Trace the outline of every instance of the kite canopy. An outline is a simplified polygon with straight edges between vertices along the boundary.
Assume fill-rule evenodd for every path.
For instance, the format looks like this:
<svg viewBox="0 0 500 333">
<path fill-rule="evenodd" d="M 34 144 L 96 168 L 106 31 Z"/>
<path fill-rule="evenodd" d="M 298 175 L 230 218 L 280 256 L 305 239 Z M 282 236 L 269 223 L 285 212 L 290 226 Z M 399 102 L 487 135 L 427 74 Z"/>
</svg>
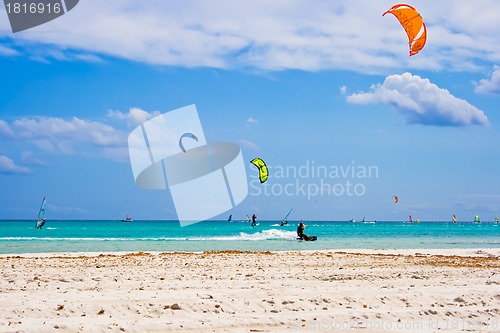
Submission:
<svg viewBox="0 0 500 333">
<path fill-rule="evenodd" d="M 250 162 L 254 165 L 259 169 L 259 179 L 261 183 L 264 183 L 268 178 L 268 169 L 264 161 L 260 158 L 255 158 Z"/>
<path fill-rule="evenodd" d="M 397 203 L 399 200 L 397 196 L 393 196 L 393 199 L 396 201 L 393 203 Z"/>
<path fill-rule="evenodd" d="M 426 26 L 421 16 L 417 10 L 413 7 L 409 5 L 405 4 L 396 4 L 388 10 L 381 15 L 383 16 L 388 13 L 392 13 L 399 21 L 405 30 L 408 36 L 409 40 L 410 56 L 417 54 L 424 46 L 426 42 L 427 37 Z"/>
</svg>

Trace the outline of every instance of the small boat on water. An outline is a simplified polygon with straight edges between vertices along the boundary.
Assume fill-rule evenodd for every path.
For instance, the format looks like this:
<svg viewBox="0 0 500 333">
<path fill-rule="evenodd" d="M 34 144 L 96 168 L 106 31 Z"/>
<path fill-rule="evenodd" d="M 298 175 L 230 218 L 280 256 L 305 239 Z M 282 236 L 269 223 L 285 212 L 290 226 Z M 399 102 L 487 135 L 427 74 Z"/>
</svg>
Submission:
<svg viewBox="0 0 500 333">
<path fill-rule="evenodd" d="M 121 222 L 133 222 L 133 220 L 128 213 L 126 216 L 126 218 L 122 219 Z"/>
</svg>

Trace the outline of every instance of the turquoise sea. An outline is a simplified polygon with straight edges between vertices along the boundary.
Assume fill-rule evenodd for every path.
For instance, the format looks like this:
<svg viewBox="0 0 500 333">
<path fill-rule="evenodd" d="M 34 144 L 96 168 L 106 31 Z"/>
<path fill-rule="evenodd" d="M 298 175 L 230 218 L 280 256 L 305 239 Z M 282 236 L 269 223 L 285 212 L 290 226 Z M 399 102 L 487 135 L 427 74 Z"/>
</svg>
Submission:
<svg viewBox="0 0 500 333">
<path fill-rule="evenodd" d="M 35 220 L 0 220 L 0 253 L 87 252 L 157 251 L 166 252 L 181 251 L 190 252 L 224 250 L 260 251 L 313 250 L 331 249 L 336 250 L 359 248 L 368 249 L 394 249 L 417 248 L 435 249 L 444 248 L 500 248 L 500 225 L 495 223 L 483 223 L 459 222 L 455 224 L 450 222 L 424 222 L 418 223 L 396 222 L 353 222 L 305 221 L 307 227 L 306 234 L 318 236 L 318 240 L 313 242 L 296 241 L 297 222 L 290 221 L 288 225 L 281 227 L 277 221 L 259 221 L 259 226 L 253 227 L 247 222 L 207 221 L 183 227 L 176 221 L 141 221 L 125 222 L 105 220 L 48 220 L 43 229 L 39 230 L 34 228 Z"/>
</svg>

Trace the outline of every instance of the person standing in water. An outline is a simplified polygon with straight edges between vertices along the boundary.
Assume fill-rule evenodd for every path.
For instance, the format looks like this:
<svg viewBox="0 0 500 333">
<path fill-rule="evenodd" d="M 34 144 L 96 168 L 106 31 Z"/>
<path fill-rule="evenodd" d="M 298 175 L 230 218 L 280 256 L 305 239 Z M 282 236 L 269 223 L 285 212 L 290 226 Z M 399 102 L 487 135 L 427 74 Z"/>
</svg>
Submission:
<svg viewBox="0 0 500 333">
<path fill-rule="evenodd" d="M 252 216 L 252 224 L 251 224 L 254 228 L 256 225 L 256 217 L 255 212 Z"/>
<path fill-rule="evenodd" d="M 299 240 L 309 240 L 309 236 L 308 235 L 304 233 L 304 231 L 306 228 L 306 227 L 301 220 L 297 228 L 297 235 Z"/>
</svg>

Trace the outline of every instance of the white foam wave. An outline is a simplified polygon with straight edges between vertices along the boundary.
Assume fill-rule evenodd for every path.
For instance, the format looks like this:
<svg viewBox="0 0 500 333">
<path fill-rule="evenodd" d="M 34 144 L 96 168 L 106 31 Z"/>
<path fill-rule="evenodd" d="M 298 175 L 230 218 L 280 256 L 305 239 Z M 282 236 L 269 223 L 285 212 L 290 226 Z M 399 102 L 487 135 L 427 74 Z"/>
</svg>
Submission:
<svg viewBox="0 0 500 333">
<path fill-rule="evenodd" d="M 263 231 L 250 234 L 242 232 L 238 235 L 230 236 L 220 236 L 197 238 L 189 238 L 189 240 L 198 240 L 202 241 L 207 240 L 212 240 L 227 241 L 240 240 L 257 241 L 261 240 L 278 239 L 295 239 L 297 233 L 293 232 L 274 229 L 263 230 Z"/>
<path fill-rule="evenodd" d="M 260 232 L 252 233 L 241 232 L 237 235 L 227 236 L 214 236 L 198 237 L 194 236 L 184 237 L 153 237 L 149 238 L 106 237 L 93 238 L 89 237 L 74 237 L 76 238 L 63 237 L 59 238 L 55 237 L 0 237 L 0 241 L 234 241 L 241 240 L 250 241 L 269 240 L 284 239 L 295 240 L 296 236 L 296 232 L 274 229 L 268 229 Z"/>
</svg>

